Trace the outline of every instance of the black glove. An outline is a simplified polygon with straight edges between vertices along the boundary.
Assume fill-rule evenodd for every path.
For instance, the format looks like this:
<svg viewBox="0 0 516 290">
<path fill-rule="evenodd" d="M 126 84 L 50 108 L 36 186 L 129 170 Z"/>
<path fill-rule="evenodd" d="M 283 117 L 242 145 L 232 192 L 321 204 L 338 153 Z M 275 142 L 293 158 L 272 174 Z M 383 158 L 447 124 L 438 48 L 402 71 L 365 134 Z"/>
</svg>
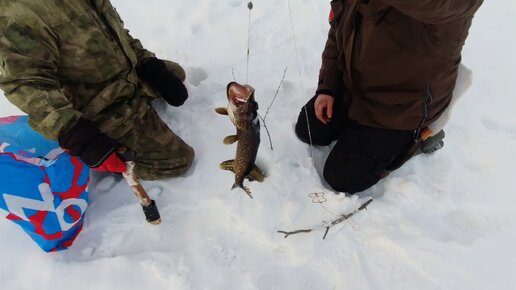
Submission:
<svg viewBox="0 0 516 290">
<path fill-rule="evenodd" d="M 136 68 L 138 77 L 147 83 L 153 88 L 159 92 L 166 102 L 173 106 L 179 107 L 185 102 L 188 97 L 188 92 L 182 81 L 173 73 L 166 68 L 165 62 L 157 58 L 150 58 L 141 65 Z"/>
<path fill-rule="evenodd" d="M 58 141 L 61 147 L 69 150 L 70 155 L 77 156 L 88 166 L 94 168 L 100 166 L 113 152 L 116 148 L 120 146 L 119 142 L 101 133 L 93 122 L 85 119 L 80 119 L 78 123 L 61 135 L 58 139 Z"/>
</svg>

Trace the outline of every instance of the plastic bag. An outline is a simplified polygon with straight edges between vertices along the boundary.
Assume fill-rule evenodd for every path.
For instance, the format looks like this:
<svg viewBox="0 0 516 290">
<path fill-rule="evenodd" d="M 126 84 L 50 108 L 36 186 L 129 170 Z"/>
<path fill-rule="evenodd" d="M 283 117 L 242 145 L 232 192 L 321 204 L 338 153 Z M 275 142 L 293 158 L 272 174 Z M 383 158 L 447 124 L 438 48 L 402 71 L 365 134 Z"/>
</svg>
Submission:
<svg viewBox="0 0 516 290">
<path fill-rule="evenodd" d="M 88 204 L 88 195 L 87 188 L 89 180 L 89 168 L 82 163 L 78 158 L 71 156 L 59 147 L 57 142 L 46 139 L 29 127 L 26 116 L 16 116 L 14 117 L 0 118 L 0 208 L 6 212 L 6 218 L 18 224 L 43 250 L 48 252 L 66 249 L 70 247 L 82 228 L 84 217 Z"/>
</svg>

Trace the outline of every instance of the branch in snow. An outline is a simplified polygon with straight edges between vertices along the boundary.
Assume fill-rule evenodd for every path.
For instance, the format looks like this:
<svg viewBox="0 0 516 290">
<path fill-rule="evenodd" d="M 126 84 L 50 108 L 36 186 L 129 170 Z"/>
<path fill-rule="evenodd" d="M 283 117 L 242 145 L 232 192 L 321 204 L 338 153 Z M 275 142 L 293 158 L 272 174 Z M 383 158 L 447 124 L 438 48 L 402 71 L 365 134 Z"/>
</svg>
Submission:
<svg viewBox="0 0 516 290">
<path fill-rule="evenodd" d="M 310 229 L 291 231 L 276 231 L 279 233 L 285 234 L 285 238 L 286 238 L 291 235 L 302 233 L 309 233 L 315 230 L 325 228 L 325 232 L 323 238 L 324 239 L 325 239 L 328 233 L 330 228 L 347 220 L 359 212 L 365 209 L 367 209 L 367 207 L 373 200 L 374 199 L 370 199 L 364 203 L 358 208 L 354 211 L 348 214 L 341 215 L 340 217 L 334 220 L 328 225 L 323 227 L 319 227 Z"/>
<path fill-rule="evenodd" d="M 301 233 L 308 233 L 312 232 L 313 229 L 308 229 L 306 230 L 300 230 L 288 232 L 286 231 L 278 231 L 278 233 L 280 233 L 285 234 L 285 238 L 288 238 L 288 236 Z"/>
</svg>

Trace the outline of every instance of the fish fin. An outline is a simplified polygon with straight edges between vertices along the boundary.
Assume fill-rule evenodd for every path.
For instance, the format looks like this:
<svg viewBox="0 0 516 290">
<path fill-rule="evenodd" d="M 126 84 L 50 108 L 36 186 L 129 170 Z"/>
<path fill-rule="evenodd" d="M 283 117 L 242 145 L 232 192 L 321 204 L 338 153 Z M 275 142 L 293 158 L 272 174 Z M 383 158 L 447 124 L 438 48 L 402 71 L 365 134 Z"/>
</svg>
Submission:
<svg viewBox="0 0 516 290">
<path fill-rule="evenodd" d="M 238 135 L 230 135 L 226 137 L 225 137 L 223 141 L 224 144 L 229 145 L 230 145 L 238 141 Z"/>
<path fill-rule="evenodd" d="M 234 160 L 227 160 L 225 161 L 221 163 L 220 162 L 220 167 L 221 169 L 230 171 L 234 172 Z"/>
<path fill-rule="evenodd" d="M 249 188 L 248 188 L 244 186 L 242 187 L 243 189 L 250 198 L 253 199 L 253 196 Z"/>
<path fill-rule="evenodd" d="M 263 182 L 265 178 L 265 175 L 255 164 L 253 168 L 250 172 L 248 176 L 247 175 L 248 180 L 253 181 Z"/>
<path fill-rule="evenodd" d="M 252 199 L 253 199 L 252 193 L 251 193 L 250 189 L 242 185 L 238 185 L 235 183 L 234 183 L 231 189 L 239 188 L 243 189 L 248 196 Z"/>
<path fill-rule="evenodd" d="M 215 111 L 219 114 L 224 115 L 228 115 L 228 113 L 227 108 L 223 107 L 218 107 L 220 108 L 216 108 Z"/>
</svg>

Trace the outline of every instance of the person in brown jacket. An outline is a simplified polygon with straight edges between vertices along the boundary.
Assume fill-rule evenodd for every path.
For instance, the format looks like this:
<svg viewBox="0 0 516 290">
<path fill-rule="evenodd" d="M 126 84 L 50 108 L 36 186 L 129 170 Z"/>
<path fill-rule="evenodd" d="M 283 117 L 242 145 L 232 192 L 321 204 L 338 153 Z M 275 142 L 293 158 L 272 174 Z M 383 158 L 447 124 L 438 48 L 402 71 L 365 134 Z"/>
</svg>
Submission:
<svg viewBox="0 0 516 290">
<path fill-rule="evenodd" d="M 302 109 L 296 125 L 296 134 L 302 141 L 316 145 L 328 145 L 333 141 L 337 141 L 326 161 L 323 174 L 325 179 L 332 188 L 340 192 L 354 193 L 362 191 L 375 184 L 390 171 L 401 166 L 399 161 L 408 159 L 422 142 L 422 131 L 440 116 L 450 104 L 461 58 L 461 51 L 467 37 L 474 15 L 484 0 L 333 0 L 331 4 L 330 23 L 331 27 L 323 54 L 316 95 Z"/>
</svg>

